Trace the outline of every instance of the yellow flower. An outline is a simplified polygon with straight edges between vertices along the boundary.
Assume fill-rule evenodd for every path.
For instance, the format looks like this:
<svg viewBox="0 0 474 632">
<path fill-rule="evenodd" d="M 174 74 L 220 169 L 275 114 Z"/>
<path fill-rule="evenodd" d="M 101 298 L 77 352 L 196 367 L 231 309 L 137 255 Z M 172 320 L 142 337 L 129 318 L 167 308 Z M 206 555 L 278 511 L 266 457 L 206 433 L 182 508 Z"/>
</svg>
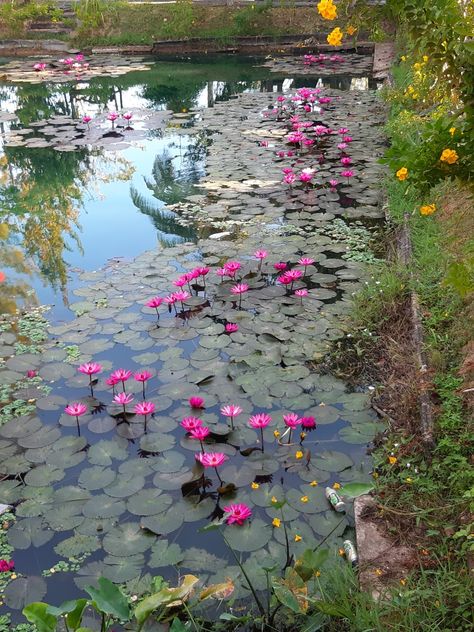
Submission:
<svg viewBox="0 0 474 632">
<path fill-rule="evenodd" d="M 316 577 L 320 577 L 321 574 L 319 570 L 318 569 L 315 573 L 315 575 Z"/>
<path fill-rule="evenodd" d="M 337 482 L 333 484 L 333 489 L 337 490 L 341 488 L 341 487 L 340 483 Z"/>
<path fill-rule="evenodd" d="M 407 580 L 403 578 L 401 579 L 400 580 L 400 584 L 403 586 L 405 586 L 407 582 Z"/>
<path fill-rule="evenodd" d="M 308 496 L 302 496 L 300 499 L 301 502 L 303 503 L 307 503 L 309 500 Z"/>
<path fill-rule="evenodd" d="M 318 482 L 315 480 L 314 480 L 310 482 L 310 486 L 314 487 L 318 485 Z"/>
<path fill-rule="evenodd" d="M 252 482 L 251 484 L 251 488 L 255 490 L 259 488 L 259 484 L 255 482 Z"/>
<path fill-rule="evenodd" d="M 303 458 L 303 456 L 304 456 L 302 451 L 297 451 L 295 454 L 295 458 L 298 460 Z"/>
<path fill-rule="evenodd" d="M 423 62 L 426 63 L 428 62 L 429 58 L 427 55 L 424 55 L 423 58 Z"/>
<path fill-rule="evenodd" d="M 375 472 L 372 473 L 372 477 L 375 479 L 377 479 L 379 476 L 378 472 L 373 471 Z"/>
<path fill-rule="evenodd" d="M 456 130 L 456 128 L 455 127 L 451 127 L 449 130 L 450 135 L 453 137 Z"/>
<path fill-rule="evenodd" d="M 408 169 L 405 167 L 401 167 L 396 173 L 397 178 L 401 181 L 403 181 L 407 179 L 408 175 Z"/>
<path fill-rule="evenodd" d="M 408 477 L 405 479 L 408 484 L 411 484 L 413 481 L 414 480 L 409 477 Z"/>
<path fill-rule="evenodd" d="M 351 25 L 349 25 L 346 29 L 346 33 L 350 36 L 352 36 L 357 30 L 357 28 Z"/>
<path fill-rule="evenodd" d="M 416 70 L 420 70 L 422 65 L 421 64 L 417 62 L 417 64 L 416 62 L 413 66 L 413 68 Z"/>
<path fill-rule="evenodd" d="M 277 503 L 278 501 L 276 497 L 274 496 L 272 496 L 271 501 L 273 503 Z"/>
<path fill-rule="evenodd" d="M 297 542 L 301 541 L 302 539 L 303 538 L 299 535 L 297 533 L 294 537 L 294 541 Z"/>
<path fill-rule="evenodd" d="M 281 520 L 279 518 L 275 517 L 272 522 L 272 525 L 277 528 L 279 528 L 281 525 Z"/>
<path fill-rule="evenodd" d="M 382 570 L 377 568 L 378 569 L 374 569 L 376 570 L 374 571 L 377 576 L 381 576 L 383 573 L 383 571 Z"/>
<path fill-rule="evenodd" d="M 390 456 L 389 455 L 388 460 L 391 465 L 395 465 L 393 464 L 397 463 L 397 458 L 394 456 Z"/>
<path fill-rule="evenodd" d="M 12 573 L 10 577 L 10 579 L 14 580 L 15 579 L 17 578 L 17 574 L 16 573 Z"/>
<path fill-rule="evenodd" d="M 407 58 L 405 57 L 407 56 L 403 55 L 401 57 L 401 61 L 404 62 L 405 62 Z"/>
<path fill-rule="evenodd" d="M 345 555 L 345 552 L 343 548 L 339 548 L 338 551 L 339 555 L 342 557 L 346 556 Z"/>
<path fill-rule="evenodd" d="M 281 437 L 280 436 L 280 432 L 278 430 L 274 430 L 274 432 L 273 433 L 275 438 Z"/>
<path fill-rule="evenodd" d="M 333 4 L 333 0 L 321 0 L 317 5 L 318 12 L 323 18 L 329 20 L 333 20 L 337 18 L 337 7 Z"/>
<path fill-rule="evenodd" d="M 459 157 L 456 151 L 448 148 L 444 149 L 440 157 L 440 161 L 445 162 L 449 164 L 453 164 L 456 163 Z"/>
<path fill-rule="evenodd" d="M 332 46 L 339 46 L 341 43 L 343 37 L 343 33 L 339 27 L 336 27 L 327 37 L 327 42 Z"/>
<path fill-rule="evenodd" d="M 436 205 L 434 204 L 430 204 L 428 205 L 424 205 L 420 207 L 420 214 L 425 216 L 432 215 L 436 210 Z"/>
</svg>

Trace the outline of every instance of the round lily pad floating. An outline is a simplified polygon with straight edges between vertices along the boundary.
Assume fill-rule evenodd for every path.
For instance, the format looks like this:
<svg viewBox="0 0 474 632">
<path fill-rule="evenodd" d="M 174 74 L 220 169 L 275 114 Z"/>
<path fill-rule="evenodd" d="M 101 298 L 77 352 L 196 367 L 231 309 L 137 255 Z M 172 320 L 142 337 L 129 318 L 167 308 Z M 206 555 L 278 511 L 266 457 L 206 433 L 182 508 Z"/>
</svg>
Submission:
<svg viewBox="0 0 474 632">
<path fill-rule="evenodd" d="M 138 516 L 151 516 L 159 513 L 166 512 L 173 502 L 171 495 L 163 494 L 161 490 L 157 488 L 150 488 L 148 489 L 144 489 L 130 497 L 127 502 L 127 510 L 131 513 Z"/>
<path fill-rule="evenodd" d="M 225 529 L 225 535 L 230 545 L 235 551 L 244 552 L 250 552 L 255 551 L 265 546 L 272 536 L 272 529 L 271 525 L 264 522 L 259 518 L 255 518 L 241 526 L 237 525 L 228 525 Z"/>
<path fill-rule="evenodd" d="M 108 518 L 120 516 L 125 510 L 125 504 L 122 500 L 114 498 L 105 494 L 101 494 L 94 496 L 86 502 L 83 508 L 83 513 L 86 518 Z"/>
<path fill-rule="evenodd" d="M 45 517 L 45 519 L 49 526 L 56 531 L 68 531 L 77 527 L 84 521 L 84 517 L 81 512 L 82 504 L 75 502 L 66 503 L 50 510 Z"/>
<path fill-rule="evenodd" d="M 109 555 L 104 558 L 103 567 L 103 576 L 115 583 L 122 583 L 140 576 L 144 565 L 144 559 L 143 555 L 138 554 L 126 557 L 118 557 Z"/>
<path fill-rule="evenodd" d="M 155 542 L 152 547 L 150 559 L 148 564 L 153 568 L 160 568 L 177 565 L 183 560 L 184 554 L 178 544 L 174 543 L 169 543 L 167 539 L 160 539 Z"/>
<path fill-rule="evenodd" d="M 188 547 L 183 552 L 183 558 L 181 562 L 181 567 L 195 571 L 214 571 L 217 569 L 221 569 L 226 568 L 227 564 L 225 560 L 201 548 L 193 547 Z"/>
<path fill-rule="evenodd" d="M 20 610 L 31 603 L 41 601 L 46 594 L 47 590 L 47 585 L 42 577 L 28 576 L 26 577 L 20 577 L 10 582 L 6 587 L 3 594 L 5 604 L 9 607 L 15 610 Z"/>
<path fill-rule="evenodd" d="M 48 465 L 39 465 L 28 472 L 25 477 L 26 484 L 35 487 L 42 487 L 59 481 L 63 479 L 65 475 L 64 470 Z"/>
<path fill-rule="evenodd" d="M 148 516 L 141 519 L 141 523 L 142 528 L 146 529 L 158 535 L 166 535 L 175 531 L 183 524 L 184 519 L 185 509 L 183 504 L 178 504 L 166 511 L 159 514 Z"/>
<path fill-rule="evenodd" d="M 89 490 L 92 491 L 101 489 L 112 483 L 116 477 L 115 471 L 110 468 L 108 468 L 101 466 L 92 466 L 94 467 L 84 468 L 80 474 L 78 481 L 80 485 Z"/>
<path fill-rule="evenodd" d="M 39 517 L 32 517 L 17 521 L 8 531 L 7 536 L 9 544 L 16 549 L 28 549 L 30 546 L 39 547 L 46 543 L 54 536 L 54 532 L 46 528 L 43 518 Z"/>
<path fill-rule="evenodd" d="M 115 498 L 124 498 L 132 495 L 144 488 L 145 481 L 144 477 L 130 473 L 125 474 L 119 474 L 113 484 L 103 489 L 106 494 Z"/>
<path fill-rule="evenodd" d="M 74 555 L 74 557 L 95 552 L 101 548 L 100 540 L 97 536 L 91 535 L 82 535 L 78 533 L 74 533 L 76 534 L 62 541 L 54 547 L 55 552 L 62 557 L 69 558 Z"/>
<path fill-rule="evenodd" d="M 104 538 L 103 543 L 103 547 L 109 554 L 121 557 L 125 557 L 142 553 L 149 549 L 155 541 L 155 537 L 143 530 L 138 523 L 133 522 L 129 522 L 117 526 L 108 532 Z"/>
</svg>

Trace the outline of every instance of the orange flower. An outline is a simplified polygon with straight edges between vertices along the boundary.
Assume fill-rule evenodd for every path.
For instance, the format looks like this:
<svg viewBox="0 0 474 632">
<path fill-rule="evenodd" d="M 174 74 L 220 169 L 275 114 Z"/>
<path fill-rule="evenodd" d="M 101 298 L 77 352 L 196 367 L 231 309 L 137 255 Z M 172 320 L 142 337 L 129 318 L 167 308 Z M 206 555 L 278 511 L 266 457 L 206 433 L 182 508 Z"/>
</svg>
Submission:
<svg viewBox="0 0 474 632">
<path fill-rule="evenodd" d="M 337 482 L 333 484 L 333 489 L 337 490 L 341 488 L 341 487 L 340 483 Z"/>
<path fill-rule="evenodd" d="M 301 541 L 302 539 L 303 538 L 299 535 L 297 533 L 294 537 L 294 541 L 297 542 Z"/>
<path fill-rule="evenodd" d="M 407 179 L 408 175 L 408 169 L 405 167 L 401 167 L 396 173 L 397 178 L 401 181 L 403 181 Z"/>
<path fill-rule="evenodd" d="M 440 157 L 440 161 L 445 162 L 448 164 L 453 164 L 457 162 L 459 157 L 456 151 L 448 148 L 443 150 L 441 155 Z"/>
<path fill-rule="evenodd" d="M 424 216 L 432 215 L 434 213 L 436 209 L 436 205 L 434 204 L 430 204 L 428 205 L 424 205 L 420 207 L 420 214 Z"/>
<path fill-rule="evenodd" d="M 389 455 L 388 460 L 391 465 L 395 465 L 393 464 L 397 463 L 397 458 L 394 456 L 390 456 Z"/>
<path fill-rule="evenodd" d="M 347 29 L 346 27 L 346 33 L 350 36 L 352 36 L 357 30 L 357 28 L 351 25 L 348 25 Z"/>
</svg>

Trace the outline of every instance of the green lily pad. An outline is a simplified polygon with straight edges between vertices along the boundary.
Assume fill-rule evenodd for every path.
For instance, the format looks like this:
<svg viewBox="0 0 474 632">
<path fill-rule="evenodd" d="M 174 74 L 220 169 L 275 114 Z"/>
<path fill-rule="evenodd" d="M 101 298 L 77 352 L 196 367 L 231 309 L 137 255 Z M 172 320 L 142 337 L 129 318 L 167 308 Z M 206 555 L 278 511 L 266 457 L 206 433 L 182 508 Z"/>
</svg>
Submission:
<svg viewBox="0 0 474 632">
<path fill-rule="evenodd" d="M 16 517 L 36 517 L 44 515 L 52 508 L 53 489 L 46 487 L 48 488 L 35 488 L 35 492 L 38 492 L 31 498 L 27 498 L 16 507 Z"/>
<path fill-rule="evenodd" d="M 80 485 L 89 490 L 92 491 L 100 489 L 110 484 L 115 480 L 116 474 L 112 469 L 98 466 L 83 469 L 79 477 L 78 481 Z"/>
<path fill-rule="evenodd" d="M 124 498 L 132 495 L 142 489 L 145 483 L 145 479 L 141 476 L 137 476 L 132 473 L 128 473 L 126 474 L 119 474 L 113 484 L 105 488 L 104 491 L 107 495 L 117 498 Z"/>
<path fill-rule="evenodd" d="M 76 534 L 62 541 L 54 547 L 55 552 L 62 557 L 67 558 L 95 552 L 101 548 L 99 537 L 86 535 L 81 535 L 76 533 Z"/>
<path fill-rule="evenodd" d="M 153 465 L 153 470 L 164 473 L 176 472 L 180 470 L 184 463 L 185 459 L 184 455 L 176 451 L 172 451 L 170 450 L 158 456 L 156 460 Z"/>
<path fill-rule="evenodd" d="M 56 531 L 66 531 L 77 527 L 84 521 L 84 517 L 81 513 L 82 503 L 74 502 L 66 503 L 52 509 L 48 512 L 45 518 L 50 527 Z"/>
<path fill-rule="evenodd" d="M 328 450 L 328 451 L 317 452 L 315 457 L 313 457 L 313 465 L 321 470 L 331 472 L 339 472 L 353 465 L 353 461 L 345 454 L 341 452 Z"/>
<path fill-rule="evenodd" d="M 103 541 L 103 547 L 107 553 L 121 557 L 125 557 L 144 552 L 154 544 L 155 537 L 145 532 L 138 523 L 129 522 L 120 525 L 108 532 Z"/>
<path fill-rule="evenodd" d="M 161 489 L 155 488 L 148 489 L 143 489 L 129 498 L 127 502 L 127 510 L 131 513 L 138 516 L 151 516 L 165 511 L 172 505 L 173 501 L 172 497 L 167 494 L 162 494 Z"/>
<path fill-rule="evenodd" d="M 25 477 L 25 482 L 29 485 L 35 487 L 43 487 L 63 479 L 65 475 L 65 471 L 48 465 L 39 465 L 27 473 Z"/>
<path fill-rule="evenodd" d="M 190 547 L 185 549 L 181 565 L 184 568 L 196 571 L 214 571 L 218 569 L 226 567 L 226 561 L 209 552 L 204 549 L 194 547 Z"/>
<path fill-rule="evenodd" d="M 125 557 L 117 557 L 109 555 L 104 558 L 103 572 L 103 576 L 115 583 L 121 583 L 132 580 L 141 574 L 144 563 L 144 559 L 143 555 L 136 555 Z"/>
<path fill-rule="evenodd" d="M 87 564 L 78 570 L 74 582 L 80 590 L 84 590 L 87 586 L 91 585 L 97 587 L 98 585 L 98 579 L 104 575 L 104 566 L 102 562 L 96 562 L 91 562 Z"/>
<path fill-rule="evenodd" d="M 0 503 L 5 504 L 11 504 L 18 501 L 21 498 L 23 489 L 24 486 L 20 484 L 20 482 L 16 480 L 8 480 L 0 481 Z"/>
<path fill-rule="evenodd" d="M 121 500 L 116 499 L 104 494 L 100 494 L 92 497 L 91 499 L 86 502 L 83 508 L 83 513 L 86 518 L 104 518 L 117 517 L 125 511 L 125 503 Z"/>
<path fill-rule="evenodd" d="M 166 535 L 178 529 L 182 524 L 184 520 L 184 508 L 182 504 L 178 504 L 166 511 L 156 515 L 153 515 L 142 518 L 140 523 L 142 527 L 158 535 Z"/>
<path fill-rule="evenodd" d="M 53 531 L 45 529 L 43 519 L 39 517 L 34 517 L 17 521 L 8 531 L 7 535 L 10 545 L 18 549 L 26 549 L 31 546 L 40 547 L 51 539 L 54 535 Z"/>
<path fill-rule="evenodd" d="M 236 551 L 241 552 L 250 552 L 255 551 L 265 546 L 272 536 L 272 529 L 271 525 L 264 522 L 259 518 L 255 518 L 241 526 L 237 525 L 230 525 L 225 528 L 225 535 L 230 547 Z"/>
<path fill-rule="evenodd" d="M 145 451 L 150 452 L 163 452 L 172 448 L 175 444 L 175 438 L 171 435 L 160 433 L 150 433 L 143 436 L 140 441 L 140 448 Z"/>
<path fill-rule="evenodd" d="M 149 562 L 149 566 L 153 568 L 160 568 L 177 565 L 184 559 L 184 553 L 179 545 L 175 543 L 170 543 L 165 539 L 161 539 L 156 541 L 153 545 Z"/>
<path fill-rule="evenodd" d="M 311 487 L 308 485 L 304 485 L 299 489 L 292 489 L 287 492 L 286 497 L 289 505 L 298 511 L 304 513 L 319 513 L 327 509 L 327 502 L 324 496 L 324 490 L 320 487 Z M 308 498 L 308 502 L 304 502 L 303 498 Z"/>
<path fill-rule="evenodd" d="M 42 577 L 29 576 L 27 577 L 20 577 L 10 582 L 6 587 L 3 594 L 5 603 L 8 607 L 16 610 L 20 610 L 31 603 L 41 601 L 46 594 L 47 590 L 46 583 Z"/>
<path fill-rule="evenodd" d="M 120 437 L 115 437 L 114 439 L 106 440 L 102 440 L 91 446 L 88 453 L 89 462 L 94 465 L 108 466 L 111 465 L 114 459 L 121 461 L 125 460 L 128 455 L 128 442 L 124 439 Z"/>
</svg>

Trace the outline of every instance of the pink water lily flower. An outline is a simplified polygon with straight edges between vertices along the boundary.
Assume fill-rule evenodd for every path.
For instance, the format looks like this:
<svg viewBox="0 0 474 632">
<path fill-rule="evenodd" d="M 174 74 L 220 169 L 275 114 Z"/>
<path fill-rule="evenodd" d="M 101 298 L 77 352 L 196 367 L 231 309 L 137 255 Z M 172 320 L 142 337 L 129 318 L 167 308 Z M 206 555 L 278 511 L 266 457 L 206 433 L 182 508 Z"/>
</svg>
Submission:
<svg viewBox="0 0 474 632">
<path fill-rule="evenodd" d="M 191 296 L 189 292 L 185 291 L 174 292 L 174 298 L 181 303 L 181 306 L 184 311 L 184 301 L 188 299 Z"/>
<path fill-rule="evenodd" d="M 242 299 L 242 295 L 247 292 L 249 288 L 248 284 L 244 283 L 240 283 L 238 284 L 237 284 L 231 288 L 231 293 L 239 296 L 239 310 L 241 307 Z"/>
<path fill-rule="evenodd" d="M 210 432 L 209 428 L 205 426 L 198 426 L 190 431 L 190 433 L 191 437 L 200 441 L 202 441 L 209 436 Z"/>
<path fill-rule="evenodd" d="M 312 179 L 314 175 L 315 174 L 308 171 L 302 171 L 299 175 L 299 180 L 304 183 L 309 183 Z"/>
<path fill-rule="evenodd" d="M 283 419 L 286 426 L 292 429 L 294 429 L 299 425 L 302 423 L 300 418 L 294 413 L 290 413 L 283 415 Z"/>
<path fill-rule="evenodd" d="M 302 302 L 303 297 L 309 296 L 308 295 L 308 290 L 305 288 L 300 288 L 302 289 L 298 289 L 294 292 L 296 296 L 300 297 Z"/>
<path fill-rule="evenodd" d="M 340 163 L 345 166 L 350 166 L 348 165 L 352 164 L 352 159 L 350 156 L 346 156 L 342 158 L 341 157 Z"/>
<path fill-rule="evenodd" d="M 298 262 L 298 264 L 304 266 L 303 276 L 306 276 L 307 267 L 314 264 L 315 260 L 309 257 L 301 257 Z"/>
<path fill-rule="evenodd" d="M 174 294 L 170 294 L 164 298 L 164 302 L 170 306 L 175 304 L 177 300 Z"/>
<path fill-rule="evenodd" d="M 155 409 L 155 404 L 152 402 L 147 402 L 146 401 L 135 404 L 134 409 L 135 414 L 146 416 L 154 413 Z"/>
<path fill-rule="evenodd" d="M 345 127 L 341 127 L 338 131 L 338 134 L 342 135 L 342 136 L 347 134 L 349 131 L 349 129 Z"/>
<path fill-rule="evenodd" d="M 11 560 L 9 561 L 4 559 L 0 559 L 0 572 L 4 573 L 12 571 L 14 567 L 15 566 L 13 561 Z"/>
<path fill-rule="evenodd" d="M 307 416 L 309 417 L 302 417 L 301 420 L 301 424 L 303 428 L 308 429 L 314 429 L 316 426 L 315 418 L 311 416 Z"/>
<path fill-rule="evenodd" d="M 78 371 L 82 373 L 90 376 L 94 374 L 98 373 L 102 371 L 102 366 L 98 363 L 86 363 L 84 364 L 83 364 L 78 367 Z"/>
<path fill-rule="evenodd" d="M 204 399 L 198 396 L 191 396 L 188 401 L 191 408 L 197 409 L 201 409 L 205 408 L 204 403 L 205 403 Z"/>
<path fill-rule="evenodd" d="M 353 138 L 350 136 L 344 136 L 342 139 L 342 141 L 346 143 L 350 143 L 353 142 Z"/>
<path fill-rule="evenodd" d="M 195 455 L 196 460 L 198 460 L 205 468 L 210 467 L 216 468 L 222 465 L 228 458 L 224 453 L 212 452 L 206 453 L 199 453 Z"/>
<path fill-rule="evenodd" d="M 337 146 L 338 149 L 342 151 L 344 151 L 347 147 L 348 146 L 347 143 L 339 143 Z"/>
<path fill-rule="evenodd" d="M 227 275 L 231 277 L 235 277 L 236 272 L 241 269 L 241 263 L 237 261 L 230 261 L 226 263 L 225 263 L 223 267 Z"/>
<path fill-rule="evenodd" d="M 45 70 L 47 65 L 46 63 L 36 63 L 32 66 L 35 71 L 40 72 Z"/>
<path fill-rule="evenodd" d="M 119 114 L 115 112 L 112 112 L 108 114 L 107 119 L 113 122 L 119 118 Z"/>
<path fill-rule="evenodd" d="M 294 281 L 284 273 L 284 274 L 277 277 L 277 281 L 281 284 L 285 285 L 289 285 L 293 283 Z"/>
<path fill-rule="evenodd" d="M 341 176 L 345 177 L 348 179 L 354 176 L 354 172 L 351 170 L 345 170 L 341 172 Z"/>
<path fill-rule="evenodd" d="M 286 174 L 293 173 L 293 169 L 290 167 L 286 167 L 282 169 L 282 173 L 286 175 Z"/>
<path fill-rule="evenodd" d="M 278 262 L 273 265 L 273 267 L 278 271 L 285 271 L 288 266 L 288 264 L 284 262 Z"/>
<path fill-rule="evenodd" d="M 272 418 L 269 414 L 265 413 L 257 413 L 249 418 L 249 425 L 253 428 L 262 428 L 267 427 L 272 420 Z"/>
<path fill-rule="evenodd" d="M 241 414 L 243 410 L 240 406 L 231 404 L 222 407 L 220 411 L 223 416 L 230 418 L 232 431 L 234 428 L 234 418 Z"/>
<path fill-rule="evenodd" d="M 114 402 L 123 406 L 132 402 L 134 398 L 132 394 L 128 394 L 124 392 L 123 392 L 114 396 Z"/>
<path fill-rule="evenodd" d="M 80 402 L 74 402 L 76 403 L 69 404 L 64 410 L 64 412 L 70 416 L 78 417 L 84 415 L 87 411 L 87 406 L 84 404 Z"/>
<path fill-rule="evenodd" d="M 199 267 L 195 269 L 198 273 L 198 276 L 205 276 L 210 272 L 210 268 L 208 267 Z"/>
<path fill-rule="evenodd" d="M 125 120 L 129 123 L 131 120 L 133 116 L 134 115 L 130 112 L 127 112 L 122 115 Z"/>
<path fill-rule="evenodd" d="M 225 325 L 225 329 L 226 333 L 234 333 L 238 331 L 239 329 L 239 325 L 235 323 L 228 323 Z"/>
<path fill-rule="evenodd" d="M 89 124 L 92 119 L 92 117 L 88 115 L 84 115 L 86 116 L 83 116 L 82 121 L 84 123 Z"/>
<path fill-rule="evenodd" d="M 187 432 L 191 432 L 194 429 L 203 425 L 203 421 L 201 419 L 192 416 L 190 417 L 183 418 L 180 424 Z"/>
<path fill-rule="evenodd" d="M 146 370 L 142 370 L 144 371 L 136 372 L 134 375 L 134 379 L 139 382 L 145 382 L 152 378 L 152 373 Z"/>
<path fill-rule="evenodd" d="M 285 184 L 289 184 L 289 185 L 293 184 L 296 180 L 296 175 L 293 173 L 289 173 L 284 176 L 283 181 Z"/>
<path fill-rule="evenodd" d="M 116 370 L 112 373 L 110 377 L 114 378 L 123 383 L 128 380 L 132 375 L 132 371 L 130 370 L 126 370 L 121 368 Z"/>
<path fill-rule="evenodd" d="M 338 185 L 338 181 L 336 179 L 332 179 L 328 181 L 330 182 L 329 183 L 332 189 L 333 187 L 333 189 Z"/>
<path fill-rule="evenodd" d="M 172 282 L 175 287 L 177 287 L 181 288 L 185 286 L 187 284 L 188 280 L 186 277 L 186 275 L 185 275 L 183 276 L 182 276 Z"/>
<path fill-rule="evenodd" d="M 148 301 L 147 300 L 146 306 L 151 307 L 156 309 L 157 308 L 163 303 L 164 299 L 158 296 L 156 296 L 154 297 Z"/>
<path fill-rule="evenodd" d="M 37 376 L 38 374 L 36 370 L 28 370 L 26 374 L 27 378 L 33 378 Z"/>
<path fill-rule="evenodd" d="M 226 519 L 227 524 L 236 524 L 241 526 L 247 519 L 251 517 L 252 513 L 251 509 L 247 505 L 243 503 L 235 503 L 223 508 L 224 512 L 228 515 Z"/>
<path fill-rule="evenodd" d="M 254 257 L 261 260 L 267 257 L 268 256 L 268 252 L 264 250 L 258 250 L 254 252 Z"/>
</svg>

